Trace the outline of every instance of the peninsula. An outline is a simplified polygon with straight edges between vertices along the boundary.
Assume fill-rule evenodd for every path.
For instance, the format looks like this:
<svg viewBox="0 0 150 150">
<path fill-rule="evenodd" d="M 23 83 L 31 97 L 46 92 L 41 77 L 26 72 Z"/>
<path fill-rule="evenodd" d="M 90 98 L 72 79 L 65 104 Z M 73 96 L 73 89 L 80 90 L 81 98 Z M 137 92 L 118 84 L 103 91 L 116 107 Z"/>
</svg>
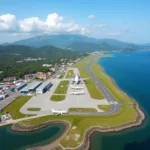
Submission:
<svg viewBox="0 0 150 150">
<path fill-rule="evenodd" d="M 111 57 L 106 54 L 92 54 L 86 57 L 85 57 L 75 64 L 67 69 L 67 71 L 63 79 L 50 79 L 53 84 L 50 90 L 44 94 L 40 95 L 38 94 L 31 97 L 27 96 L 21 96 L 3 109 L 3 112 L 9 112 L 12 119 L 6 123 L 0 125 L 1 126 L 7 124 L 13 124 L 12 129 L 17 131 L 28 132 L 40 129 L 52 124 L 59 123 L 65 124 L 66 128 L 63 135 L 58 139 L 52 143 L 34 148 L 27 148 L 30 149 L 36 149 L 40 150 L 49 149 L 63 149 L 67 150 L 74 149 L 78 150 L 89 149 L 90 145 L 90 136 L 95 132 L 119 132 L 126 129 L 138 126 L 142 124 L 145 118 L 145 116 L 137 102 L 122 91 L 118 88 L 113 80 L 109 76 L 105 74 L 101 66 L 97 65 L 97 61 L 103 57 Z M 67 110 L 67 114 L 63 114 L 59 116 L 55 116 L 53 111 L 51 111 L 51 107 L 55 109 L 60 109 Z M 78 74 L 80 82 L 77 86 L 72 84 L 72 82 L 67 78 L 71 78 L 74 74 Z M 82 92 L 78 92 L 81 87 Z M 16 108 L 15 110 L 12 108 Z"/>
</svg>

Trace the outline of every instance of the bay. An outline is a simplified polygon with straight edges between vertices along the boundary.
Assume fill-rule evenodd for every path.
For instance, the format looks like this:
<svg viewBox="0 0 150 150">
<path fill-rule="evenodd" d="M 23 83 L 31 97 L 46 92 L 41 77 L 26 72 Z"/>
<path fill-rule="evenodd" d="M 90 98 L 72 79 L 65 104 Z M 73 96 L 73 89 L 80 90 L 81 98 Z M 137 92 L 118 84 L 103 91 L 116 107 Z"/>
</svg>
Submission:
<svg viewBox="0 0 150 150">
<path fill-rule="evenodd" d="M 0 128 L 0 150 L 24 150 L 29 147 L 33 147 L 41 145 L 45 145 L 50 143 L 54 141 L 61 136 L 65 129 L 65 126 L 62 124 L 57 124 L 53 125 L 49 125 L 48 127 L 35 131 L 31 132 L 18 132 L 11 130 L 11 126 L 5 126 Z"/>
</svg>

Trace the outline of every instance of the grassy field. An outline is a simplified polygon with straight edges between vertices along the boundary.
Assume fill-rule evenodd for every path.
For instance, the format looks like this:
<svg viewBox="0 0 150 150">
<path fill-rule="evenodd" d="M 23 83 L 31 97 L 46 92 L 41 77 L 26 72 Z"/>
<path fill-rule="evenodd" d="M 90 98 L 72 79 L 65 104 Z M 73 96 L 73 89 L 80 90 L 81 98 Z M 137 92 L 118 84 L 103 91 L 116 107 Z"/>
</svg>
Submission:
<svg viewBox="0 0 150 150">
<path fill-rule="evenodd" d="M 40 108 L 27 108 L 28 111 L 40 111 L 42 109 Z"/>
<path fill-rule="evenodd" d="M 93 108 L 69 108 L 69 112 L 97 112 L 97 110 Z"/>
<path fill-rule="evenodd" d="M 19 111 L 22 106 L 32 97 L 30 96 L 21 96 L 18 98 L 13 102 L 3 109 L 3 112 L 9 112 L 10 113 L 12 118 L 15 119 L 23 118 L 27 116 L 34 116 L 32 115 L 27 115 L 23 114 Z"/>
<path fill-rule="evenodd" d="M 66 94 L 68 89 L 69 81 L 60 81 L 59 85 L 58 86 L 54 92 L 54 94 Z"/>
<path fill-rule="evenodd" d="M 51 115 L 53 116 L 47 116 L 39 118 L 36 118 L 31 120 L 23 121 L 23 124 L 28 125 L 36 125 L 40 123 L 49 121 L 50 120 L 62 120 L 69 121 L 72 125 L 71 129 L 69 131 L 66 136 L 62 139 L 60 143 L 65 147 L 75 147 L 79 145 L 83 138 L 83 136 L 86 130 L 92 126 L 96 126 L 107 127 L 113 126 L 112 127 L 124 124 L 135 120 L 137 116 L 137 112 L 134 110 L 133 106 L 129 105 L 123 105 L 122 104 L 120 113 L 109 116 L 72 116 L 62 115 L 58 117 Z M 80 137 L 77 141 L 73 138 L 75 135 L 76 134 L 80 135 Z M 70 136 L 69 140 L 65 138 Z M 76 129 L 73 128 L 76 127 Z"/>
<path fill-rule="evenodd" d="M 102 70 L 102 69 L 97 63 L 97 62 L 99 58 L 98 56 L 97 58 L 91 66 L 91 70 L 97 77 L 98 78 L 103 82 L 103 83 L 115 97 L 118 101 L 123 102 L 132 102 L 132 101 L 126 94 L 121 91 L 115 86 L 114 85 L 110 77 L 105 74 Z M 106 55 L 102 56 L 103 57 Z"/>
<path fill-rule="evenodd" d="M 60 101 L 65 100 L 66 96 L 64 95 L 52 95 L 50 99 L 50 100 L 55 101 Z"/>
<path fill-rule="evenodd" d="M 85 69 L 85 68 L 89 62 L 91 60 L 92 56 L 89 56 L 85 58 L 74 65 L 72 66 L 78 68 L 80 72 L 81 77 L 85 78 L 89 78 L 89 79 L 85 81 L 86 86 L 89 92 L 91 97 L 94 99 L 100 99 L 98 100 L 103 99 L 104 99 L 104 95 L 103 94 L 97 87 L 95 83 Z"/>
<path fill-rule="evenodd" d="M 98 105 L 98 107 L 100 110 L 107 111 L 111 109 L 111 106 L 109 105 Z"/>
<path fill-rule="evenodd" d="M 72 70 L 68 70 L 67 74 L 65 78 L 72 78 L 74 74 L 74 71 Z"/>
</svg>

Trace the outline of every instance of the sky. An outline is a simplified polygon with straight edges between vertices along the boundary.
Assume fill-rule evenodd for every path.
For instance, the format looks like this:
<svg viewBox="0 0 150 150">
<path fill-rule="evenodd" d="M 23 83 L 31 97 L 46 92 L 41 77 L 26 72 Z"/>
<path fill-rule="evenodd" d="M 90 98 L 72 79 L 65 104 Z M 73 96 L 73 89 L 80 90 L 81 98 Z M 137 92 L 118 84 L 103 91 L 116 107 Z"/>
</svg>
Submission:
<svg viewBox="0 0 150 150">
<path fill-rule="evenodd" d="M 127 42 L 138 43 L 140 44 L 145 43 L 150 43 L 150 0 L 100 0 L 0 0 L 0 43 L 11 42 L 39 35 L 48 34 L 57 34 L 61 33 L 72 34 L 79 34 L 97 38 L 110 38 L 119 40 Z"/>
</svg>

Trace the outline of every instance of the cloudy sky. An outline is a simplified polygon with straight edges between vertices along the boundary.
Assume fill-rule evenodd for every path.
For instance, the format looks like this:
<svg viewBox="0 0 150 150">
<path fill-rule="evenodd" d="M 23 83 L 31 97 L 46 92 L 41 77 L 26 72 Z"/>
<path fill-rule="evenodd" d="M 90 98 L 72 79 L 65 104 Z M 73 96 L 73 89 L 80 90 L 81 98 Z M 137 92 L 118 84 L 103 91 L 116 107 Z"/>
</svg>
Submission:
<svg viewBox="0 0 150 150">
<path fill-rule="evenodd" d="M 148 0 L 113 0 L 57 0 L 53 1 L 49 0 L 0 0 L 0 43 L 17 41 L 17 40 L 44 34 L 56 34 L 63 33 L 74 34 L 78 34 L 85 35 L 98 38 L 112 38 L 124 41 L 138 43 L 150 43 L 150 1 Z"/>
</svg>

